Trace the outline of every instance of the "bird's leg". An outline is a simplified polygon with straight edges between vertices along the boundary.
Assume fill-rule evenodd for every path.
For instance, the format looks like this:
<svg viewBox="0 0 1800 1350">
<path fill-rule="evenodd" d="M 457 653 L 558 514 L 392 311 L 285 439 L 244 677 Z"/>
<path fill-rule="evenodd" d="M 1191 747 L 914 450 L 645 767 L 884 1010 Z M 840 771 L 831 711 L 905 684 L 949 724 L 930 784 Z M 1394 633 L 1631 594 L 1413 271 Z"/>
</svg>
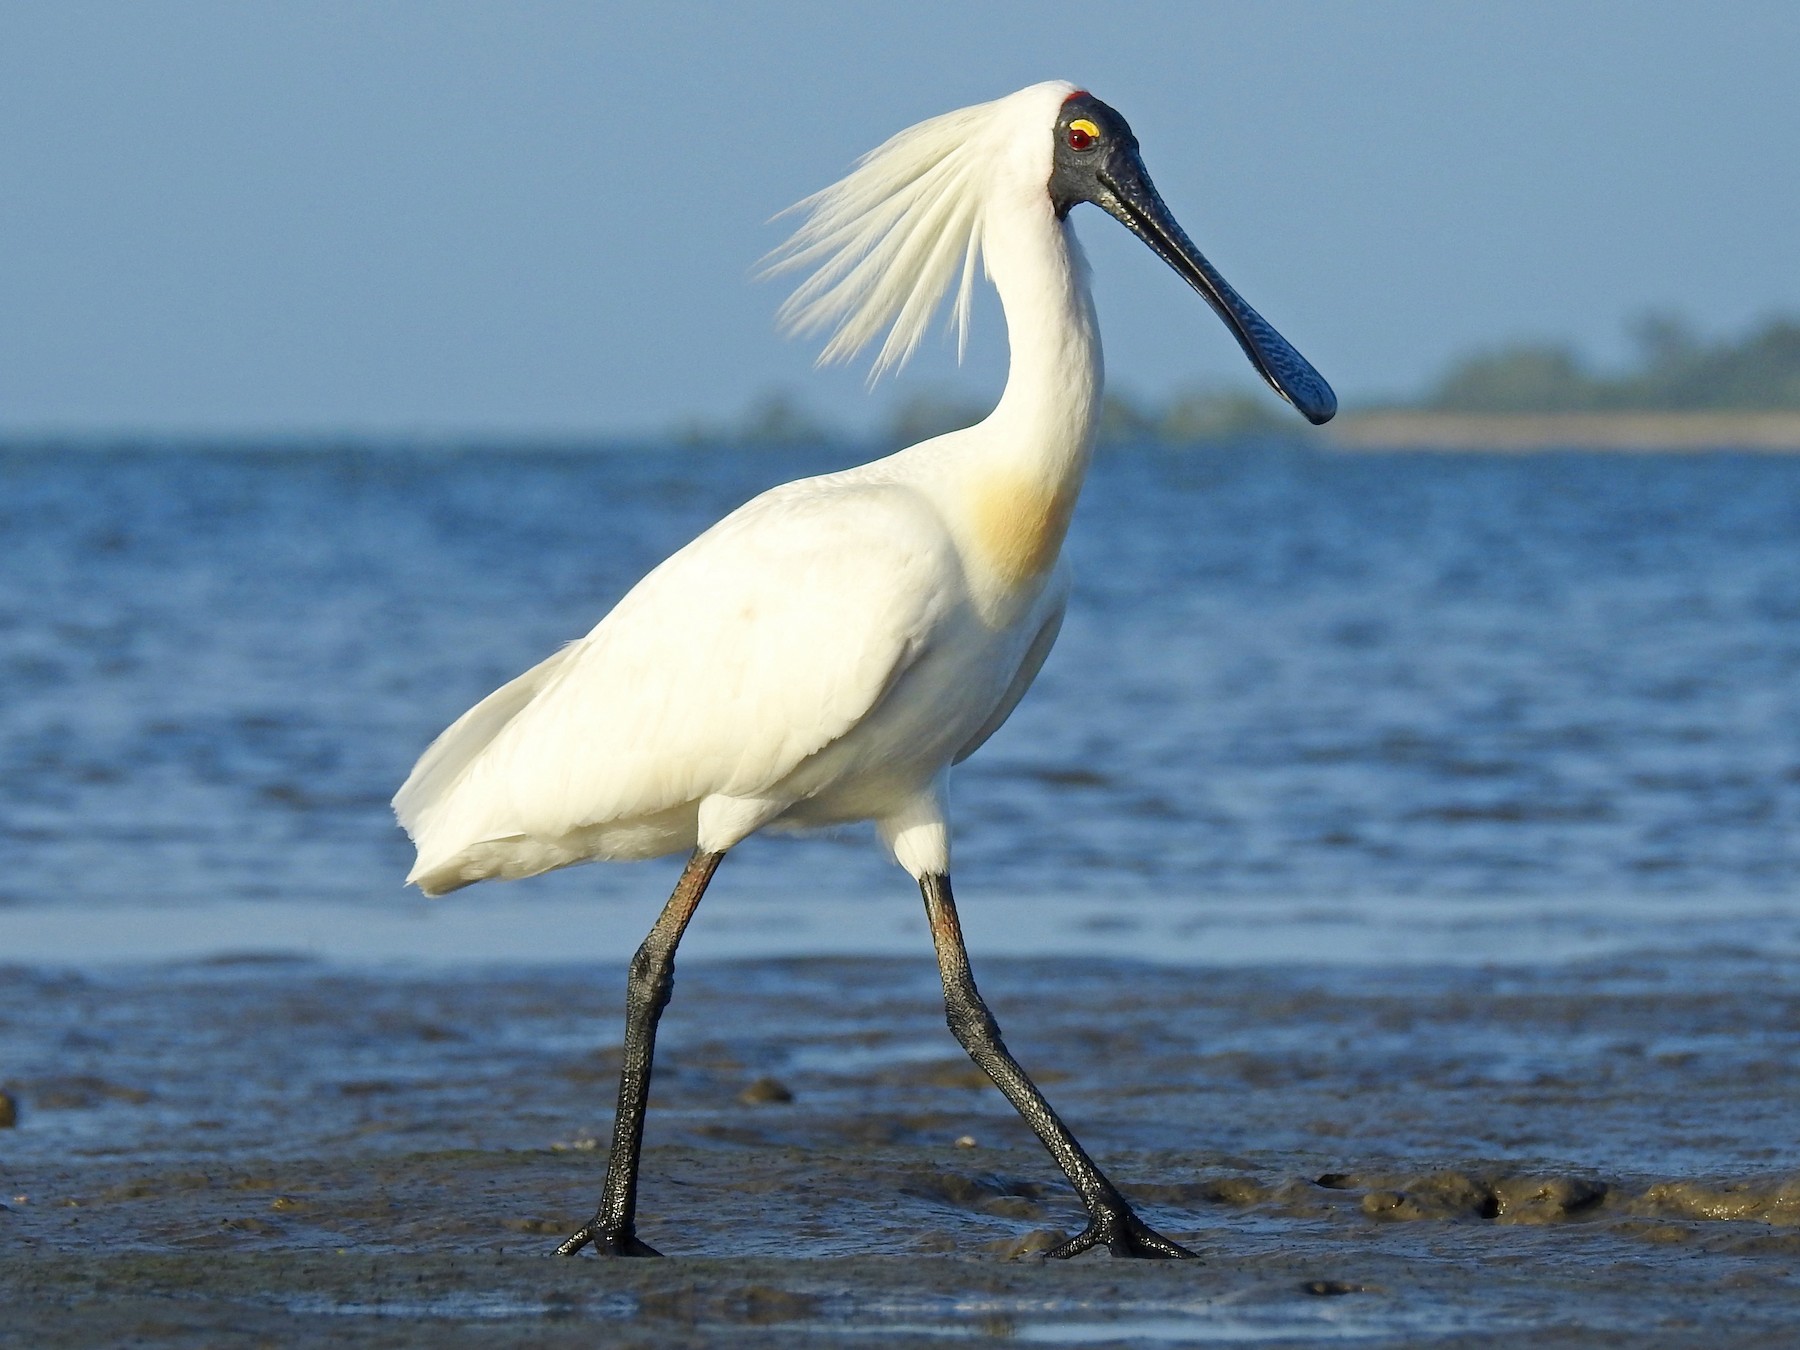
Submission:
<svg viewBox="0 0 1800 1350">
<path fill-rule="evenodd" d="M 629 970 L 625 1035 L 614 1133 L 602 1195 L 594 1217 L 556 1248 L 559 1255 L 572 1255 L 591 1243 L 601 1255 L 654 1256 L 661 1254 L 636 1236 L 635 1223 L 639 1161 L 650 1085 L 656 1028 L 672 992 L 674 956 L 679 942 L 724 853 L 694 851 L 667 904 L 633 958 Z"/>
<path fill-rule="evenodd" d="M 920 881 L 942 977 L 948 1023 L 957 1040 L 1030 1125 L 1071 1182 L 1091 1218 L 1083 1232 L 1045 1253 L 1051 1257 L 1070 1257 L 1099 1244 L 1118 1256 L 1176 1258 L 1194 1257 L 1194 1253 L 1159 1235 L 1140 1219 L 1123 1196 L 1086 1153 L 1004 1045 L 998 1026 L 981 998 L 972 974 L 947 875 L 925 875 Z"/>
</svg>

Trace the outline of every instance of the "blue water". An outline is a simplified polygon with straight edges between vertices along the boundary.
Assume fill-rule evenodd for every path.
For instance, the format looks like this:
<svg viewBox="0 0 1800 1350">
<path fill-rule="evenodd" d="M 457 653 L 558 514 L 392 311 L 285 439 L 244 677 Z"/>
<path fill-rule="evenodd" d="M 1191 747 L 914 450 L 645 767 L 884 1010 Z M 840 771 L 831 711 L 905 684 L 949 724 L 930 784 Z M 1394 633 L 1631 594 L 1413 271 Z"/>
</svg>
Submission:
<svg viewBox="0 0 1800 1350">
<path fill-rule="evenodd" d="M 1076 595 L 1060 644 L 1027 702 L 954 781 L 957 880 L 964 896 L 1069 897 L 1090 910 L 1416 900 L 1422 915 L 1517 902 L 1536 915 L 1661 899 L 1689 916 L 1733 905 L 1800 922 L 1800 458 L 1723 456 L 1349 456 L 1249 446 L 1208 452 L 1117 451 L 1098 460 L 1073 528 Z M 326 449 L 302 452 L 0 451 L 0 914 L 124 908 L 177 922 L 196 905 L 338 906 L 373 916 L 408 902 L 398 888 L 410 856 L 384 805 L 418 753 L 464 707 L 594 623 L 641 573 L 734 505 L 777 481 L 850 463 L 854 453 L 667 449 L 593 454 Z M 720 887 L 747 897 L 907 904 L 907 884 L 861 831 L 840 838 L 750 841 L 731 862 Z M 466 896 L 538 905 L 619 896 L 653 908 L 669 880 L 667 864 L 587 868 Z"/>
</svg>

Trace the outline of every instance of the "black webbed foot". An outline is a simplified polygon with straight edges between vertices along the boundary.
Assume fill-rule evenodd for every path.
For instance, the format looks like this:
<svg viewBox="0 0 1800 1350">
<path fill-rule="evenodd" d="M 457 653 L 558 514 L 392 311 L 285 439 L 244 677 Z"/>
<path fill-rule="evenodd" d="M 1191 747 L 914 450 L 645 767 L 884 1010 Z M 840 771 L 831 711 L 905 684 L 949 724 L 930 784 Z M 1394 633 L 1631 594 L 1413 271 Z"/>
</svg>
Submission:
<svg viewBox="0 0 1800 1350">
<path fill-rule="evenodd" d="M 1114 1257 L 1149 1259 L 1199 1259 L 1197 1254 L 1155 1232 L 1129 1208 L 1094 1218 L 1082 1232 L 1045 1252 L 1046 1259 L 1067 1259 L 1097 1246 L 1104 1246 Z"/>
<path fill-rule="evenodd" d="M 572 1256 L 591 1245 L 598 1257 L 661 1257 L 661 1253 L 637 1237 L 634 1231 L 609 1232 L 595 1222 L 590 1222 L 579 1229 L 555 1249 L 558 1256 Z"/>
</svg>

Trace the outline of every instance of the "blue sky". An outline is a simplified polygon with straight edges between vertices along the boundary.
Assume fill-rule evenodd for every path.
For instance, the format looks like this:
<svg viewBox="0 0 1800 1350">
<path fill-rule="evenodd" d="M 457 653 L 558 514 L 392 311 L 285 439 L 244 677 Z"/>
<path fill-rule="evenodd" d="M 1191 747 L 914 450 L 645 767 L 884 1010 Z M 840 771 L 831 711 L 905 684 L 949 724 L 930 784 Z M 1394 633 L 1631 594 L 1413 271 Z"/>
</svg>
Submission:
<svg viewBox="0 0 1800 1350">
<path fill-rule="evenodd" d="M 811 349 L 773 334 L 779 287 L 751 282 L 754 261 L 782 236 L 771 215 L 841 173 L 854 156 L 911 121 L 1050 77 L 1083 83 L 1131 119 L 1164 197 L 1224 273 L 1331 378 L 1347 401 L 1417 389 L 1458 352 L 1518 337 L 1565 337 L 1602 360 L 1621 357 L 1624 321 L 1652 307 L 1682 312 L 1716 335 L 1800 306 L 1800 6 L 1784 3 L 1185 3 L 658 3 L 104 3 L 0 0 L 0 433 L 626 435 L 733 415 L 761 391 L 786 387 L 833 419 L 856 426 L 920 387 L 997 392 L 1005 344 L 990 308 L 960 371 L 943 343 L 871 397 L 858 370 L 813 371 Z M 1192 382 L 1250 382 L 1237 348 L 1196 297 L 1112 221 L 1084 208 L 1112 381 L 1153 397 Z"/>
</svg>

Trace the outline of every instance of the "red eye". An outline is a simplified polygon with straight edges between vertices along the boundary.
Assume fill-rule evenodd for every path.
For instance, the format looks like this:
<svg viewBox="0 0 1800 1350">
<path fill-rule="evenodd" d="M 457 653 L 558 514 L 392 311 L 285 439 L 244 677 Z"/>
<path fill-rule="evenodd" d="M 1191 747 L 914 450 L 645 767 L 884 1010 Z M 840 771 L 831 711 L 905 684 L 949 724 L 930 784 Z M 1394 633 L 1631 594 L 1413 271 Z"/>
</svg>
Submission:
<svg viewBox="0 0 1800 1350">
<path fill-rule="evenodd" d="M 1095 140 L 1094 136 L 1087 131 L 1078 127 L 1071 127 L 1068 132 L 1067 140 L 1071 148 L 1078 151 L 1086 150 L 1092 146 Z"/>
</svg>

